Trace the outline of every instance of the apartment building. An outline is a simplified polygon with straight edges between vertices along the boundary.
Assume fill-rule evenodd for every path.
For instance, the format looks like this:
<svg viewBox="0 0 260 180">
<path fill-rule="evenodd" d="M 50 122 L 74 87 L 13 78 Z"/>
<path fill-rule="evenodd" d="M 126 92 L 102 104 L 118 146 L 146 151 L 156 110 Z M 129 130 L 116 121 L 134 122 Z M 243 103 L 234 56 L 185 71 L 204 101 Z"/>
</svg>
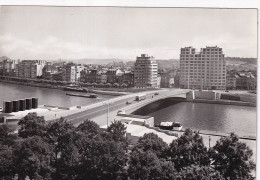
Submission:
<svg viewBox="0 0 260 180">
<path fill-rule="evenodd" d="M 16 75 L 17 77 L 26 78 L 30 78 L 34 79 L 38 77 L 42 76 L 44 65 L 45 67 L 46 61 L 38 60 L 24 60 L 20 62 L 16 65 Z"/>
<path fill-rule="evenodd" d="M 189 47 L 181 48 L 180 59 L 180 88 L 199 89 L 213 89 L 211 90 L 217 89 L 222 90 L 226 89 L 226 64 L 224 59 L 224 55 L 222 49 L 216 46 L 212 47 L 201 48 L 201 51 L 197 53 L 194 47 Z"/>
<path fill-rule="evenodd" d="M 7 76 L 15 76 L 15 67 L 17 63 L 17 61 L 13 60 L 5 59 L 7 60 L 2 60 L 4 61 L 0 62 L 0 75 Z"/>
<path fill-rule="evenodd" d="M 77 73 L 77 69 L 76 65 L 73 64 L 73 63 L 69 63 L 65 65 L 65 68 L 63 72 L 63 81 L 72 82 L 76 82 Z"/>
<path fill-rule="evenodd" d="M 153 88 L 158 87 L 157 82 L 158 70 L 158 66 L 154 58 L 154 57 L 151 56 L 151 57 L 146 54 L 141 54 L 141 56 L 136 58 L 136 60 L 134 68 L 134 83 L 135 87 L 140 88 L 155 87 Z"/>
</svg>

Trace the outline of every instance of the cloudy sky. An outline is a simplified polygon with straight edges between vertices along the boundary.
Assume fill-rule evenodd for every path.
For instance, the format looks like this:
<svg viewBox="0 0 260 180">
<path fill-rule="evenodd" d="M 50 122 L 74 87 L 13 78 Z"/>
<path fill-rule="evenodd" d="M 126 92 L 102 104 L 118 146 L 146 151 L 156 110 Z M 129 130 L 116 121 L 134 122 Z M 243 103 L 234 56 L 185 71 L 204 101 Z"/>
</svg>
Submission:
<svg viewBox="0 0 260 180">
<path fill-rule="evenodd" d="M 198 49 L 208 46 L 213 46 L 217 45 L 222 47 L 226 56 L 245 57 L 257 57 L 257 9 L 218 9 L 184 8 L 130 8 L 96 7 L 70 7 L 18 6 L 2 6 L 0 9 L 0 56 L 4 55 L 14 59 L 79 59 L 83 58 L 102 59 L 106 58 L 129 59 L 133 59 L 142 53 L 148 54 L 160 59 L 164 59 L 179 58 L 180 48 L 187 46 L 192 46 Z"/>
</svg>

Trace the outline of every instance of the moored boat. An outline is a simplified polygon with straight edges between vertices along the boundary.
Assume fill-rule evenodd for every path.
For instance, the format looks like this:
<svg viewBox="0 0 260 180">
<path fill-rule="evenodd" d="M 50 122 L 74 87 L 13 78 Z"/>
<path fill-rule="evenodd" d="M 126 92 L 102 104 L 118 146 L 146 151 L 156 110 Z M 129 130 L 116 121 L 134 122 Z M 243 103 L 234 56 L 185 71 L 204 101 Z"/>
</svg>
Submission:
<svg viewBox="0 0 260 180">
<path fill-rule="evenodd" d="M 77 87 L 72 87 L 68 86 L 64 88 L 64 90 L 69 91 L 83 92 L 87 92 L 89 91 L 85 88 Z"/>
<path fill-rule="evenodd" d="M 66 93 L 66 95 L 73 96 L 81 97 L 90 98 L 97 98 L 97 95 L 95 94 L 86 95 L 80 94 Z"/>
<path fill-rule="evenodd" d="M 182 128 L 183 127 L 181 123 L 179 122 L 171 122 L 165 121 L 167 122 L 162 122 L 157 126 L 161 129 L 170 130 L 175 130 L 180 131 Z"/>
</svg>

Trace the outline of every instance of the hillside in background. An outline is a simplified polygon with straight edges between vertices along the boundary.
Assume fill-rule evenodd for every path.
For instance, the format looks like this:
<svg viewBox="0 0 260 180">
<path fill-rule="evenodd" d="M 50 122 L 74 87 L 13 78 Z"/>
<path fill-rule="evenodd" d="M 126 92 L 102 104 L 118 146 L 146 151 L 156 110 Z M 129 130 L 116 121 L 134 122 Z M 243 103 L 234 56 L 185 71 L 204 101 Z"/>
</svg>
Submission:
<svg viewBox="0 0 260 180">
<path fill-rule="evenodd" d="M 225 58 L 228 65 L 229 64 L 246 64 L 244 63 L 249 64 L 255 64 L 256 66 L 257 62 L 257 58 L 248 58 L 232 57 L 227 57 Z"/>
</svg>

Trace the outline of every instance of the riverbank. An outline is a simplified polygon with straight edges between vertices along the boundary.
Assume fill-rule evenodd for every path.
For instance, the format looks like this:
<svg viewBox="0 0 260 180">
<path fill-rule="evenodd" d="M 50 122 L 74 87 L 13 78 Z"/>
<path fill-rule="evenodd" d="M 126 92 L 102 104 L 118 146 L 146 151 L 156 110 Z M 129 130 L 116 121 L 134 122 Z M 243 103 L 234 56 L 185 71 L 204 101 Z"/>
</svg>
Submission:
<svg viewBox="0 0 260 180">
<path fill-rule="evenodd" d="M 230 105 L 243 106 L 247 106 L 256 107 L 256 103 L 248 102 L 237 101 L 225 100 L 213 100 L 199 99 L 195 99 L 191 102 L 198 103 L 202 103 L 215 104 Z"/>
<path fill-rule="evenodd" d="M 46 80 L 32 79 L 27 79 L 10 77 L 6 77 L 0 76 L 0 82 L 15 84 L 26 86 L 36 87 L 54 89 L 58 89 L 63 90 L 68 87 L 70 83 L 62 81 L 58 82 L 60 81 L 55 82 Z M 101 87 L 97 87 L 89 86 L 85 87 L 84 85 L 84 89 L 88 89 L 87 90 L 87 92 L 104 95 L 117 96 L 125 95 L 133 93 L 150 91 L 154 91 L 155 89 L 152 88 L 148 89 L 143 89 L 131 87 L 129 88 L 125 88 L 117 87 L 119 88 L 111 87 L 106 87 L 108 88 Z M 84 91 L 82 92 L 86 92 L 86 91 Z"/>
</svg>

